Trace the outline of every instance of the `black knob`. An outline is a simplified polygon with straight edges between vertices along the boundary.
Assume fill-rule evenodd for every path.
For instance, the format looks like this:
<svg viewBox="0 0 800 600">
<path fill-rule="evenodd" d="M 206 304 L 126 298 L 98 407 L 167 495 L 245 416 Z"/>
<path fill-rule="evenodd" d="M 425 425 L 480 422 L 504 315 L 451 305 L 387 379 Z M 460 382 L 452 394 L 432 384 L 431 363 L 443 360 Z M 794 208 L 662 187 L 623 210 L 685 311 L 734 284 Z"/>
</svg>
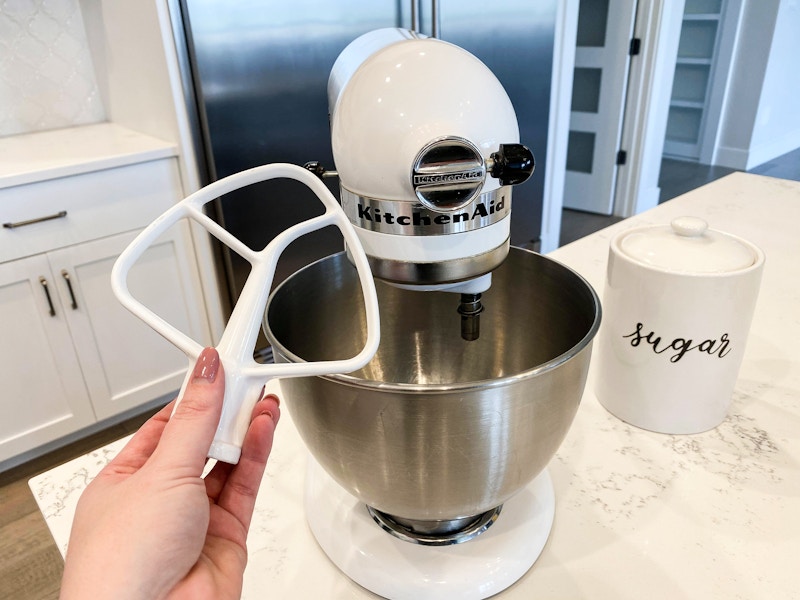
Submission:
<svg viewBox="0 0 800 600">
<path fill-rule="evenodd" d="M 311 172 L 321 179 L 329 178 L 338 177 L 338 172 L 333 170 L 328 170 L 318 161 L 311 161 L 304 164 L 303 167 Z"/>
<path fill-rule="evenodd" d="M 491 155 L 491 159 L 494 161 L 490 171 L 491 176 L 499 179 L 502 185 L 514 185 L 522 183 L 526 181 L 534 171 L 535 165 L 534 157 L 531 151 L 525 146 L 521 144 L 501 144 L 498 151 Z"/>
<path fill-rule="evenodd" d="M 326 170 L 319 161 L 309 161 L 302 166 L 314 174 L 319 178 L 322 179 L 326 171 Z"/>
</svg>

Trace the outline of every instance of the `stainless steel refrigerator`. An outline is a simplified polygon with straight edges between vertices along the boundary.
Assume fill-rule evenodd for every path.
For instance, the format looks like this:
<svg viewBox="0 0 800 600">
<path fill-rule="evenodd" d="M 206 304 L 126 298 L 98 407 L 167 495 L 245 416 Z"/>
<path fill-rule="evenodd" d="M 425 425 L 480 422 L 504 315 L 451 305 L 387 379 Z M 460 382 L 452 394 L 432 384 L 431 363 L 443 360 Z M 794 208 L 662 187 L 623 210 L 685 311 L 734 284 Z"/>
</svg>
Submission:
<svg viewBox="0 0 800 600">
<path fill-rule="evenodd" d="M 517 113 L 521 139 L 535 153 L 537 169 L 530 181 L 514 189 L 511 244 L 533 246 L 540 236 L 553 48 L 557 0 L 502 0 L 491 3 L 474 0 L 297 0 L 280 2 L 272 0 L 169 0 L 187 98 L 196 122 L 196 141 L 205 184 L 249 167 L 275 162 L 301 164 L 315 160 L 333 169 L 326 89 L 329 72 L 341 49 L 364 32 L 384 27 L 407 27 L 455 43 L 476 55 L 495 73 L 508 92 Z M 214 205 L 212 216 L 249 246 L 260 249 L 286 227 L 320 213 L 318 200 L 299 183 L 283 180 L 262 183 L 228 195 Z M 303 238 L 288 248 L 279 264 L 276 283 L 307 263 L 343 249 L 339 232 L 333 228 Z M 224 275 L 223 297 L 232 307 L 250 270 L 246 262 L 220 245 L 217 262 Z M 338 198 L 337 182 L 331 179 L 329 186 Z"/>
</svg>

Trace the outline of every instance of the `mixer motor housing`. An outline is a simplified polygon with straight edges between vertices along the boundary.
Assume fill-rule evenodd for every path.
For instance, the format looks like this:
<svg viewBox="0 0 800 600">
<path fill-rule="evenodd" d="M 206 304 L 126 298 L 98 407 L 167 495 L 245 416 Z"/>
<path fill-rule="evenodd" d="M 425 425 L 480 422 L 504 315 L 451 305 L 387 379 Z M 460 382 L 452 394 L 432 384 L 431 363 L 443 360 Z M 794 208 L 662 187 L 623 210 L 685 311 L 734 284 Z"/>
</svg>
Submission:
<svg viewBox="0 0 800 600">
<path fill-rule="evenodd" d="M 532 152 L 520 144 L 515 111 L 502 85 L 482 62 L 460 47 L 404 29 L 381 29 L 361 36 L 345 48 L 333 66 L 328 85 L 333 154 L 341 188 L 342 207 L 358 233 L 375 277 L 400 285 L 477 294 L 489 288 L 491 272 L 507 258 L 510 241 L 511 186 L 527 180 L 535 167 Z"/>
</svg>

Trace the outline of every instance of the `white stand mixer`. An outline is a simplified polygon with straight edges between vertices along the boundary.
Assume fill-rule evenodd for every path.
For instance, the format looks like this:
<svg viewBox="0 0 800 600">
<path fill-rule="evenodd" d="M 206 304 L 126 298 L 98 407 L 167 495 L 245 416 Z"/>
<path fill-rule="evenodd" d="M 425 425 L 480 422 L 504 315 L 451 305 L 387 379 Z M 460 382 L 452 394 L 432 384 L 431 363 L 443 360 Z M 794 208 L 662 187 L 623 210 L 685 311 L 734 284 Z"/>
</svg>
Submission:
<svg viewBox="0 0 800 600">
<path fill-rule="evenodd" d="M 491 287 L 493 271 L 509 253 L 511 185 L 525 181 L 533 170 L 533 155 L 520 144 L 515 112 L 501 84 L 478 59 L 456 46 L 397 28 L 370 32 L 351 43 L 340 55 L 332 69 L 328 89 L 334 159 L 341 186 L 342 207 L 356 230 L 375 277 L 420 294 L 441 290 L 461 294 L 457 312 L 461 315 L 461 337 L 471 343 L 480 337 L 481 294 Z M 546 470 L 504 504 L 457 525 L 448 533 L 418 534 L 416 521 L 408 528 L 347 492 L 313 457 L 309 459 L 305 504 L 309 526 L 323 550 L 344 573 L 367 589 L 390 599 L 458 598 L 476 600 L 491 596 L 508 587 L 530 568 L 546 544 L 555 511 L 552 484 Z M 327 175 L 317 162 L 306 166 L 322 176 Z"/>
</svg>

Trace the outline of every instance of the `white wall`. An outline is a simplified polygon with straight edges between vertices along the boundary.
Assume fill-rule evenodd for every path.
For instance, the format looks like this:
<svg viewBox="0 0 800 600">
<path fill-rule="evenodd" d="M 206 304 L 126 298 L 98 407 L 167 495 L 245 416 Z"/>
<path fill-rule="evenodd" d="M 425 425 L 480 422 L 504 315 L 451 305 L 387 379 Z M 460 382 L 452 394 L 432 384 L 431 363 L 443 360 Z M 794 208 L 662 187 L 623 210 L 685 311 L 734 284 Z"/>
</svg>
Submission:
<svg viewBox="0 0 800 600">
<path fill-rule="evenodd" d="M 800 76 L 797 63 L 800 58 L 800 0 L 781 0 L 773 34 L 772 47 L 764 78 L 759 106 L 750 146 L 749 167 L 757 165 L 796 148 L 800 146 Z"/>
<path fill-rule="evenodd" d="M 733 76 L 724 113 L 720 143 L 714 164 L 740 169 L 749 169 L 800 146 L 800 112 L 798 108 L 800 93 L 800 79 L 797 75 L 797 63 L 800 51 L 800 0 L 746 0 L 734 57 Z"/>
<path fill-rule="evenodd" d="M 82 8 L 101 93 L 109 120 L 130 129 L 177 144 L 181 143 L 181 138 L 172 85 L 162 41 L 163 37 L 158 2 L 142 2 L 138 0 L 81 0 Z"/>
</svg>

